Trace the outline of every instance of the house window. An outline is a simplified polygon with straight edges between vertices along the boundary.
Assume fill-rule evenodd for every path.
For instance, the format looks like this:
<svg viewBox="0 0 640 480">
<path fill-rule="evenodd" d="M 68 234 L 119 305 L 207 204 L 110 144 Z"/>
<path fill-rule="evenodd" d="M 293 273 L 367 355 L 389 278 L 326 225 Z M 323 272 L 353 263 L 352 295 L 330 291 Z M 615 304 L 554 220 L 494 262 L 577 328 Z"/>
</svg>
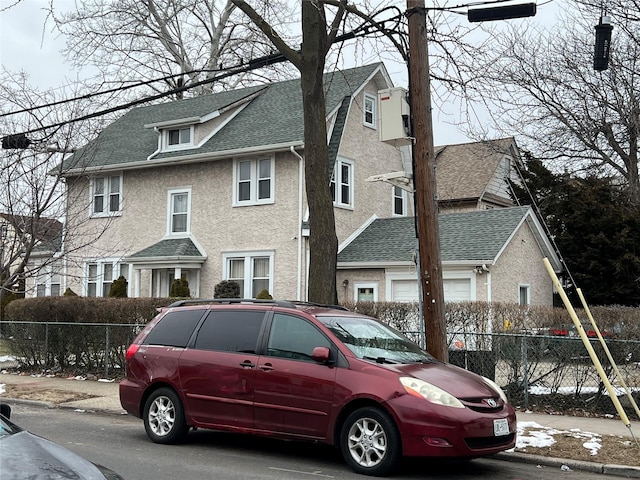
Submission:
<svg viewBox="0 0 640 480">
<path fill-rule="evenodd" d="M 370 94 L 365 93 L 364 95 L 363 124 L 368 127 L 376 128 L 376 97 Z"/>
<path fill-rule="evenodd" d="M 270 158 L 265 159 L 243 160 L 235 161 L 234 174 L 235 178 L 234 187 L 234 205 L 251 205 L 269 203 L 273 203 L 274 167 L 274 161 Z"/>
<path fill-rule="evenodd" d="M 168 235 L 177 234 L 184 234 L 190 232 L 190 189 L 181 189 L 179 190 L 170 190 L 168 193 L 168 210 L 169 214 L 168 221 Z"/>
<path fill-rule="evenodd" d="M 330 187 L 333 201 L 336 206 L 353 207 L 353 162 L 343 159 L 337 159 L 331 180 Z"/>
<path fill-rule="evenodd" d="M 263 290 L 267 290 L 272 294 L 273 284 L 273 252 L 256 252 L 254 253 L 238 255 L 234 254 L 227 254 L 224 256 L 225 264 L 225 279 L 237 282 L 240 287 L 240 298 L 254 298 Z"/>
<path fill-rule="evenodd" d="M 163 137 L 164 149 L 169 150 L 174 150 L 193 146 L 193 126 L 185 127 L 164 130 Z"/>
<path fill-rule="evenodd" d="M 354 285 L 354 299 L 356 302 L 361 301 L 367 301 L 374 302 L 378 301 L 378 287 L 377 283 L 359 283 L 355 282 Z"/>
<path fill-rule="evenodd" d="M 393 216 L 406 216 L 406 191 L 398 186 L 393 186 Z"/>
<path fill-rule="evenodd" d="M 93 297 L 108 297 L 111 287 L 112 282 L 121 276 L 128 280 L 128 264 L 120 263 L 116 261 L 106 260 L 86 263 L 85 270 L 86 274 L 85 283 L 86 296 Z"/>
<path fill-rule="evenodd" d="M 55 262 L 49 265 L 39 267 L 39 270 L 35 278 L 35 293 L 37 297 L 50 296 L 61 296 L 61 273 L 62 267 L 60 262 Z"/>
<path fill-rule="evenodd" d="M 519 288 L 519 304 L 523 306 L 530 305 L 530 286 L 528 285 L 520 285 Z"/>
<path fill-rule="evenodd" d="M 92 202 L 92 214 L 95 216 L 104 216 L 117 213 L 121 211 L 122 187 L 122 175 L 111 175 L 113 176 L 97 177 L 93 178 L 91 188 L 93 201 Z"/>
</svg>

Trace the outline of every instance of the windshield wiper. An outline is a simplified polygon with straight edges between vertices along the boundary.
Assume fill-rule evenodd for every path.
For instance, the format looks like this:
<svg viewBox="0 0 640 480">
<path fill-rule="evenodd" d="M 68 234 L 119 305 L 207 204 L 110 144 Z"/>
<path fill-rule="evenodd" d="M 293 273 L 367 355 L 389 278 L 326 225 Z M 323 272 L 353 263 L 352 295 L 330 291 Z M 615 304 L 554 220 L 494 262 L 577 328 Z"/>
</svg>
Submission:
<svg viewBox="0 0 640 480">
<path fill-rule="evenodd" d="M 375 361 L 376 363 L 385 364 L 385 363 L 390 364 L 397 364 L 401 362 L 383 357 L 364 356 L 362 356 L 363 359 Z"/>
</svg>

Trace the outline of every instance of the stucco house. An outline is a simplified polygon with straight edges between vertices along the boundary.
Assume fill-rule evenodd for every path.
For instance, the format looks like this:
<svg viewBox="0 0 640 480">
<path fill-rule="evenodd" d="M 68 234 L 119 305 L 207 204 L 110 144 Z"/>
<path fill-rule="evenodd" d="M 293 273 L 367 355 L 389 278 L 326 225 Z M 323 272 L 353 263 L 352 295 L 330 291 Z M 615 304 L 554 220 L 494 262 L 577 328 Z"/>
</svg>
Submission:
<svg viewBox="0 0 640 480">
<path fill-rule="evenodd" d="M 36 217 L 6 213 L 0 213 L 0 278 L 12 284 L 16 283 L 19 278 L 29 277 L 31 286 L 27 294 L 32 296 L 61 295 L 61 264 L 58 258 L 61 252 L 63 229 L 63 224 L 56 219 L 44 217 Z M 29 262 L 24 266 L 25 251 L 29 251 Z"/>
<path fill-rule="evenodd" d="M 276 298 L 306 299 L 308 250 L 307 207 L 303 172 L 305 156 L 300 85 L 299 79 L 268 84 L 132 109 L 104 129 L 97 139 L 65 160 L 63 168 L 67 189 L 67 228 L 75 233 L 65 245 L 65 286 L 84 296 L 107 296 L 112 281 L 122 274 L 128 279 L 129 296 L 168 296 L 174 278 L 187 279 L 192 297 L 212 297 L 215 285 L 226 278 L 239 282 L 244 297 L 254 297 L 265 288 Z M 326 74 L 325 78 L 330 159 L 332 164 L 331 183 L 334 194 L 337 237 L 341 243 L 371 216 L 385 217 L 412 212 L 408 193 L 386 183 L 368 184 L 365 179 L 381 172 L 402 170 L 400 150 L 378 139 L 377 91 L 393 87 L 383 64 L 379 63 Z M 79 249 L 72 241 L 84 242 Z"/>
<path fill-rule="evenodd" d="M 546 256 L 556 271 L 560 271 L 560 261 L 542 227 L 529 206 L 471 210 L 453 213 L 442 213 L 438 216 L 445 301 L 476 301 L 518 303 L 524 305 L 551 305 L 553 300 L 553 287 L 542 261 Z M 342 246 L 338 255 L 338 285 L 343 285 L 342 300 L 418 301 L 419 297 L 415 259 L 416 253 L 415 221 L 414 217 L 378 218 L 372 217 L 355 236 Z"/>
<path fill-rule="evenodd" d="M 55 294 L 69 288 L 82 296 L 107 296 L 112 282 L 121 275 L 128 279 L 128 296 L 168 296 L 174 278 L 187 279 L 192 297 L 213 297 L 214 286 L 222 280 L 235 280 L 240 284 L 242 297 L 254 297 L 265 288 L 276 298 L 306 300 L 308 269 L 308 212 L 304 181 L 304 145 L 300 80 L 291 80 L 135 108 L 106 127 L 95 140 L 66 159 L 62 166 L 66 189 L 68 235 L 62 248 L 61 276 L 44 275 L 45 289 L 37 288 L 44 278 L 29 279 L 31 293 Z M 379 93 L 393 88 L 383 63 L 325 74 L 329 155 L 333 169 L 327 175 L 334 197 L 336 231 L 340 245 L 338 279 L 339 299 L 415 301 L 418 297 L 414 258 L 415 244 L 410 158 L 405 142 L 381 141 L 382 127 L 389 125 Z M 551 304 L 552 283 L 541 275 L 536 260 L 548 255 L 558 267 L 559 263 L 532 210 L 514 209 L 509 193 L 509 181 L 517 181 L 518 150 L 513 138 L 493 141 L 436 147 L 436 161 L 446 300 L 499 300 Z M 384 242 L 371 249 L 361 247 L 382 232 Z M 386 175 L 401 182 L 390 183 L 370 180 Z"/>
<path fill-rule="evenodd" d="M 532 208 L 516 206 L 510 194 L 510 183 L 521 181 L 518 169 L 520 162 L 518 149 L 513 138 L 435 147 L 436 176 L 443 283 L 445 301 L 493 301 L 550 306 L 553 302 L 553 286 L 541 259 L 548 258 L 556 272 L 561 272 L 561 261 Z M 419 297 L 416 263 L 417 242 L 414 217 L 384 218 L 371 217 L 339 247 L 337 280 L 339 300 L 417 301 Z"/>
</svg>

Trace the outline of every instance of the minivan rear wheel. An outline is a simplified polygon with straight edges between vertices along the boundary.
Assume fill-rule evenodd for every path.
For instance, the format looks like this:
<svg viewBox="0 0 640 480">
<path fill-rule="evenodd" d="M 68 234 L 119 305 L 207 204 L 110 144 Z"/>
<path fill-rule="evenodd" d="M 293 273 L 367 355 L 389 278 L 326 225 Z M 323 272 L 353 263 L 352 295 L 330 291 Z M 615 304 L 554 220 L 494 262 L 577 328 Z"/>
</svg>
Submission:
<svg viewBox="0 0 640 480">
<path fill-rule="evenodd" d="M 401 457 L 401 443 L 399 433 L 394 421 L 387 413 L 378 408 L 372 407 L 363 407 L 351 413 L 347 418 L 342 427 L 340 437 L 340 448 L 346 463 L 358 473 L 376 476 L 384 476 L 391 472 L 397 465 Z"/>
<path fill-rule="evenodd" d="M 143 417 L 145 429 L 149 437 L 153 442 L 163 444 L 169 444 L 178 443 L 183 440 L 188 432 L 188 428 L 184 416 L 184 412 L 181 401 L 176 392 L 169 388 L 160 388 L 152 393 L 145 404 Z"/>
</svg>

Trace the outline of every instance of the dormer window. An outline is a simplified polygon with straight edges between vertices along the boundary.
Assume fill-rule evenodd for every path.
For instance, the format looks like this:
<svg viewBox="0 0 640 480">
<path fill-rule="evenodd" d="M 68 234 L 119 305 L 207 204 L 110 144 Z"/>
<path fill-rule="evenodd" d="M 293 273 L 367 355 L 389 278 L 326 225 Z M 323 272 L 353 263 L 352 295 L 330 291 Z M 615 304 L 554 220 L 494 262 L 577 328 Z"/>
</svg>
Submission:
<svg viewBox="0 0 640 480">
<path fill-rule="evenodd" d="M 171 128 L 164 131 L 164 145 L 165 149 L 170 150 L 186 148 L 193 146 L 193 126 L 188 126 L 190 127 Z"/>
</svg>

